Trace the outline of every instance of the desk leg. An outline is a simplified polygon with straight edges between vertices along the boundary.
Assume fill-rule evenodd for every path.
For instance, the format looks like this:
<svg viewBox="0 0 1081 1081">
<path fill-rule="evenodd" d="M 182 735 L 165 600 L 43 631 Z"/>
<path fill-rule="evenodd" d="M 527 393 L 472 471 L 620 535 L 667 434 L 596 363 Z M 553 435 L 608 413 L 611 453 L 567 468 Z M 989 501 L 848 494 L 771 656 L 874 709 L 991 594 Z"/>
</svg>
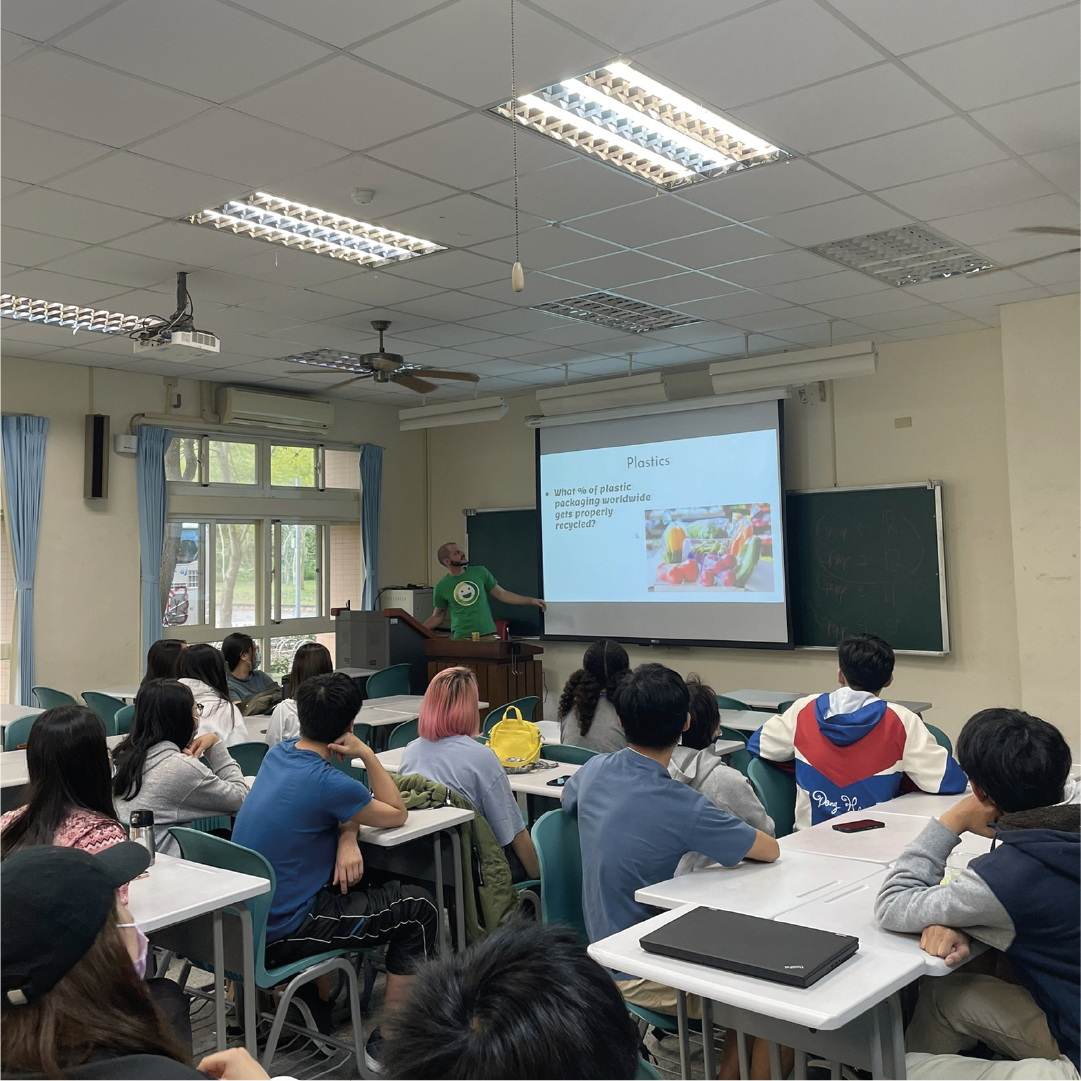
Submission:
<svg viewBox="0 0 1081 1081">
<path fill-rule="evenodd" d="M 439 935 L 441 952 L 447 952 L 447 938 L 446 921 L 444 917 L 444 910 L 445 902 L 442 857 L 442 831 L 433 834 L 434 882 L 437 907 L 440 917 Z"/>
<path fill-rule="evenodd" d="M 807 1067 L 808 1057 L 807 1053 L 796 1049 L 794 1056 L 794 1070 L 793 1075 L 794 1081 L 806 1081 L 807 1077 Z"/>
<path fill-rule="evenodd" d="M 888 1024 L 892 1054 L 892 1077 L 902 1081 L 907 1077 L 906 1068 L 903 1013 L 899 994 L 894 994 L 885 1005 L 889 1015 Z"/>
<path fill-rule="evenodd" d="M 226 1047 L 225 977 L 223 927 L 223 914 L 221 909 L 216 909 L 213 913 L 213 944 L 214 966 L 215 1016 L 217 1032 L 217 1051 L 224 1051 Z"/>
<path fill-rule="evenodd" d="M 899 997 L 896 993 L 885 1001 L 878 1004 L 872 1012 L 871 1064 L 873 1077 L 905 1079 L 906 1075 L 903 1023 Z"/>
<path fill-rule="evenodd" d="M 682 991 L 677 991 L 677 1016 L 678 1036 L 680 1056 L 681 1078 L 686 1081 L 690 1078 L 690 1045 L 686 998 L 686 994 Z"/>
<path fill-rule="evenodd" d="M 718 1076 L 718 1067 L 716 1059 L 716 1049 L 714 1037 L 713 1012 L 712 1001 L 703 997 L 701 1018 L 704 1064 L 704 1077 L 710 1081 Z"/>
<path fill-rule="evenodd" d="M 456 924 L 457 946 L 458 950 L 464 950 L 466 946 L 465 917 L 464 906 L 465 891 L 462 864 L 462 855 L 460 831 L 457 827 L 452 827 L 450 831 L 454 872 L 454 884 L 456 900 Z"/>
<path fill-rule="evenodd" d="M 780 1046 L 772 1041 L 768 1043 L 768 1058 L 771 1078 L 778 1079 L 778 1081 L 784 1081 L 785 1074 L 782 1069 Z"/>
<path fill-rule="evenodd" d="M 258 1061 L 257 1039 L 258 1007 L 259 990 L 255 981 L 254 937 L 251 913 L 244 904 L 240 903 L 235 906 L 241 925 L 243 966 L 242 970 L 245 1044 L 246 1050 Z"/>
<path fill-rule="evenodd" d="M 739 1030 L 734 1030 L 734 1034 L 737 1044 L 737 1048 L 740 1078 L 745 1079 L 750 1077 L 750 1065 L 745 1033 Z"/>
</svg>

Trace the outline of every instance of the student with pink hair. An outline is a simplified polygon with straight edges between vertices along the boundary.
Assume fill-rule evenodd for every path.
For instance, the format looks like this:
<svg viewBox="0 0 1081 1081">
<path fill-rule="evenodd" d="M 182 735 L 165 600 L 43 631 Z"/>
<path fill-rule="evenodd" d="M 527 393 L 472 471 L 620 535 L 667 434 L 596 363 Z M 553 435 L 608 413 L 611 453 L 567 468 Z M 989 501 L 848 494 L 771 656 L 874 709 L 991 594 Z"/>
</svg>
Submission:
<svg viewBox="0 0 1081 1081">
<path fill-rule="evenodd" d="M 478 690 L 474 674 L 463 666 L 441 670 L 430 683 L 421 706 L 418 725 L 419 737 L 405 748 L 399 768 L 401 775 L 419 774 L 432 781 L 443 784 L 472 803 L 478 814 L 487 820 L 509 860 L 513 879 L 539 878 L 539 865 L 534 847 L 503 768 L 491 749 L 474 740 L 479 731 Z"/>
</svg>

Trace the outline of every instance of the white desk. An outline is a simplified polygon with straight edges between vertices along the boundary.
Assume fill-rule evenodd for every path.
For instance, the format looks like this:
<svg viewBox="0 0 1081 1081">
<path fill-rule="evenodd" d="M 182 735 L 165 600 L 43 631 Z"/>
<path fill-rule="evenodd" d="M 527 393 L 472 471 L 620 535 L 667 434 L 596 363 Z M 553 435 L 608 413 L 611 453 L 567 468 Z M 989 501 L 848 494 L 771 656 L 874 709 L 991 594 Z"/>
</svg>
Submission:
<svg viewBox="0 0 1081 1081">
<path fill-rule="evenodd" d="M 13 751 L 0 753 L 0 789 L 24 786 L 29 783 L 29 777 L 25 748 Z M 105 740 L 110 750 L 126 737 L 118 735 L 109 737 Z"/>
<path fill-rule="evenodd" d="M 559 721 L 545 721 L 543 720 L 535 722 L 541 735 L 542 741 L 552 743 L 561 743 L 561 726 Z"/>
<path fill-rule="evenodd" d="M 103 688 L 90 688 L 91 693 L 95 693 L 107 695 L 120 699 L 133 701 L 138 694 L 139 684 L 135 683 Z"/>
<path fill-rule="evenodd" d="M 972 792 L 967 788 L 964 792 L 947 795 L 938 795 L 921 792 L 910 792 L 875 806 L 868 811 L 869 816 L 874 817 L 875 812 L 879 810 L 893 814 L 913 815 L 923 818 L 938 817 Z"/>
<path fill-rule="evenodd" d="M 367 677 L 379 670 L 373 669 L 346 667 L 334 669 L 335 672 L 344 674 L 351 678 L 362 678 Z"/>
<path fill-rule="evenodd" d="M 364 705 L 369 705 L 410 712 L 413 717 L 419 715 L 420 708 L 423 701 L 423 695 L 393 695 L 372 699 L 367 699 Z M 481 701 L 477 703 L 479 709 L 486 709 L 490 704 L 485 701 Z"/>
<path fill-rule="evenodd" d="M 782 703 L 806 697 L 808 692 L 786 692 L 750 689 L 721 692 L 725 696 L 743 703 L 752 709 L 758 711 L 776 712 Z M 932 703 L 925 701 L 912 701 L 896 699 L 897 703 L 917 714 L 921 714 L 932 709 Z"/>
<path fill-rule="evenodd" d="M 225 1050 L 226 1030 L 224 989 L 226 965 L 222 918 L 223 909 L 234 906 L 242 926 L 242 973 L 249 992 L 244 995 L 245 1017 L 245 1044 L 250 1054 L 256 1055 L 256 993 L 254 971 L 254 942 L 251 917 L 243 901 L 270 892 L 270 882 L 266 879 L 208 866 L 159 853 L 147 876 L 130 882 L 128 906 L 140 928 L 148 934 L 168 929 L 206 915 L 212 915 L 212 927 L 217 1038 L 218 1050 Z M 187 936 L 196 933 L 194 926 L 184 929 Z"/>
<path fill-rule="evenodd" d="M 561 776 L 573 776 L 582 766 L 578 764 L 553 762 L 552 767 L 519 774 L 507 774 L 511 789 L 519 798 L 520 805 L 522 797 L 538 796 L 561 800 L 563 793 L 563 787 L 549 786 L 548 781 Z"/>
<path fill-rule="evenodd" d="M 690 905 L 659 915 L 591 945 L 588 953 L 606 967 L 658 982 L 714 1003 L 718 1021 L 740 1032 L 753 1034 L 831 1059 L 870 1069 L 877 1078 L 905 1078 L 901 1010 L 895 994 L 923 972 L 924 964 L 900 951 L 861 947 L 858 953 L 806 990 L 648 953 L 638 944 L 641 937 L 693 909 Z"/>
<path fill-rule="evenodd" d="M 761 863 L 749 860 L 729 869 L 718 865 L 638 889 L 634 897 L 639 902 L 667 910 L 689 904 L 769 918 L 818 898 L 828 896 L 883 871 L 881 864 L 799 852 L 785 852 L 775 863 Z"/>
<path fill-rule="evenodd" d="M 721 725 L 741 731 L 752 733 L 762 726 L 766 718 L 761 711 L 751 710 L 719 710 Z"/>
<path fill-rule="evenodd" d="M 366 723 L 374 727 L 400 724 L 417 718 L 417 714 L 413 712 L 387 708 L 370 704 L 366 701 L 355 717 L 355 723 Z M 373 700 L 378 702 L 383 700 Z"/>
<path fill-rule="evenodd" d="M 0 725 L 6 725 L 24 717 L 40 715 L 44 710 L 36 707 L 5 703 L 0 705 Z"/>
</svg>

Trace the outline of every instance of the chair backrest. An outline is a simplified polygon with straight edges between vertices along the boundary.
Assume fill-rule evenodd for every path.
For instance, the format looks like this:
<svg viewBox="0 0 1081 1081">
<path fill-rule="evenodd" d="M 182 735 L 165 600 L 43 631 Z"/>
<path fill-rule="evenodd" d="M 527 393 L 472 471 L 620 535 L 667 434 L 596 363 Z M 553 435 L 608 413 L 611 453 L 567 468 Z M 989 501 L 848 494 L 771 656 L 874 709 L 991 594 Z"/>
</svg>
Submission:
<svg viewBox="0 0 1081 1081">
<path fill-rule="evenodd" d="M 67 705 L 76 705 L 77 703 L 74 697 L 66 693 L 48 687 L 38 686 L 31 689 L 39 708 L 46 709 Z"/>
<path fill-rule="evenodd" d="M 581 765 L 599 752 L 586 748 L 572 745 L 554 744 L 544 744 L 541 749 L 541 757 L 555 762 Z"/>
<path fill-rule="evenodd" d="M 263 741 L 250 741 L 226 747 L 229 753 L 239 765 L 244 776 L 256 776 L 263 760 L 270 747 Z"/>
<path fill-rule="evenodd" d="M 3 737 L 3 751 L 12 751 L 24 746 L 27 742 L 30 731 L 39 715 L 34 715 L 22 717 L 5 725 Z"/>
<path fill-rule="evenodd" d="M 663 1075 L 649 1062 L 645 1058 L 639 1057 L 634 1081 L 661 1081 Z"/>
<path fill-rule="evenodd" d="M 740 701 L 718 693 L 716 697 L 718 708 L 724 710 L 735 710 L 746 711 L 751 707 Z"/>
<path fill-rule="evenodd" d="M 123 735 L 130 732 L 134 715 L 135 709 L 134 705 L 124 705 L 116 714 L 114 720 L 117 735 Z"/>
<path fill-rule="evenodd" d="M 724 755 L 724 762 L 745 776 L 747 776 L 750 763 L 755 760 L 755 756 L 751 755 L 746 749 L 739 749 Z"/>
<path fill-rule="evenodd" d="M 588 942 L 583 913 L 581 852 L 577 820 L 559 808 L 543 814 L 533 826 L 531 833 L 540 868 L 542 920 L 546 923 L 567 926 L 576 932 L 584 944 Z"/>
<path fill-rule="evenodd" d="M 366 688 L 366 698 L 371 699 L 380 698 L 395 695 L 410 695 L 410 684 L 411 668 L 409 664 L 402 663 L 391 666 L 374 673 L 368 677 Z"/>
<path fill-rule="evenodd" d="M 754 756 L 747 766 L 747 776 L 759 799 L 774 822 L 776 838 L 780 838 L 792 834 L 794 826 L 796 789 L 795 776 L 766 763 Z"/>
<path fill-rule="evenodd" d="M 93 691 L 83 691 L 82 696 L 86 705 L 100 716 L 105 724 L 107 735 L 118 735 L 115 720 L 116 715 L 125 705 L 122 700 L 109 695 Z"/>
<path fill-rule="evenodd" d="M 719 730 L 718 738 L 728 740 L 737 740 L 746 744 L 749 737 L 749 733 L 745 731 L 729 727 L 722 724 Z"/>
<path fill-rule="evenodd" d="M 926 727 L 940 746 L 945 748 L 948 753 L 952 755 L 953 749 L 952 743 L 948 735 L 940 729 L 931 724 L 924 722 Z"/>
<path fill-rule="evenodd" d="M 388 740 L 388 749 L 403 748 L 414 740 L 418 738 L 418 719 L 414 718 L 398 725 L 392 730 Z"/>
<path fill-rule="evenodd" d="M 353 732 L 355 736 L 366 744 L 370 744 L 372 740 L 373 729 L 371 725 L 365 722 L 356 722 L 353 727 Z"/>
<path fill-rule="evenodd" d="M 523 719 L 532 722 L 539 700 L 538 696 L 526 696 L 506 703 L 491 711 L 486 717 L 482 727 L 482 734 L 488 734 L 493 726 L 503 719 L 508 710 L 515 707 L 519 710 Z"/>
</svg>

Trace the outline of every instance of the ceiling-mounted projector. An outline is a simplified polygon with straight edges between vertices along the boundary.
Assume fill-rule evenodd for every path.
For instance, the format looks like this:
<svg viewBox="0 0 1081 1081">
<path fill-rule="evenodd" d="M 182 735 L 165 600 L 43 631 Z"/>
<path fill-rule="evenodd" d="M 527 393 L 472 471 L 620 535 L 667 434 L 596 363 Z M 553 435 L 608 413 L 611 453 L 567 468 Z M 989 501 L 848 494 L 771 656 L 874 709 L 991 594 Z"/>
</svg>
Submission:
<svg viewBox="0 0 1081 1081">
<path fill-rule="evenodd" d="M 213 333 L 196 329 L 193 322 L 194 307 L 186 287 L 186 271 L 177 273 L 177 310 L 169 319 L 153 317 L 131 335 L 134 340 L 133 352 L 137 356 L 165 357 L 176 362 L 185 362 L 220 353 L 220 340 Z"/>
</svg>

